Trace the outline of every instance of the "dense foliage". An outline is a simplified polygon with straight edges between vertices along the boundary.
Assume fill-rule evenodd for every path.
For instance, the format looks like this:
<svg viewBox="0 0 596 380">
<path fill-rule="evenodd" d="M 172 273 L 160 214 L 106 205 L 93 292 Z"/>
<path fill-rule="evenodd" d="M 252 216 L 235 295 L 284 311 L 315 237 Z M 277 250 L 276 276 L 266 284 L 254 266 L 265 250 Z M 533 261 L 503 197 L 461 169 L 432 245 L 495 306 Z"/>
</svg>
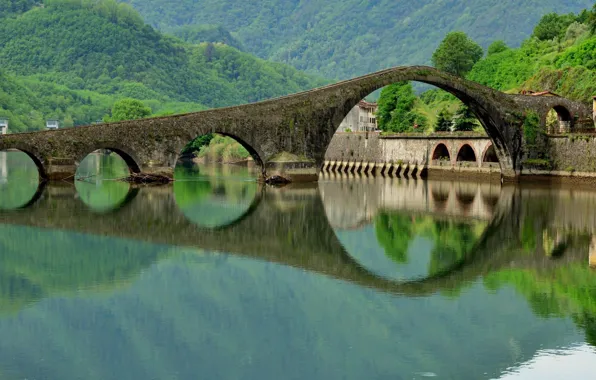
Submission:
<svg viewBox="0 0 596 380">
<path fill-rule="evenodd" d="M 438 132 L 445 132 L 450 131 L 452 126 L 453 122 L 452 123 L 453 115 L 446 108 L 442 108 L 439 112 L 437 116 L 437 121 L 436 119 L 434 130 Z"/>
<path fill-rule="evenodd" d="M 192 43 L 210 42 L 215 43 L 222 43 L 235 48 L 239 50 L 243 50 L 242 43 L 230 34 L 230 32 L 221 26 L 215 25 L 188 25 L 176 28 L 170 31 L 171 33 L 187 42 Z"/>
<path fill-rule="evenodd" d="M 511 46 L 516 46 L 531 33 L 533 27 L 545 13 L 554 11 L 566 13 L 579 11 L 594 4 L 592 0 L 507 0 L 503 1 L 477 0 L 472 2 L 463 0 L 442 1 L 436 0 L 405 1 L 385 0 L 331 0 L 323 2 L 311 0 L 257 0 L 253 1 L 231 0 L 181 0 L 174 2 L 163 0 L 123 0 L 133 5 L 150 24 L 166 31 L 179 26 L 212 24 L 221 25 L 241 41 L 247 50 L 261 57 L 291 64 L 297 68 L 331 78 L 346 78 L 392 66 L 429 63 L 432 53 L 446 33 L 455 30 L 463 31 L 485 48 L 495 39 L 501 39 Z"/>
<path fill-rule="evenodd" d="M 0 17 L 14 15 L 19 14 L 25 12 L 33 7 L 37 2 L 36 0 L 0 0 Z"/>
<path fill-rule="evenodd" d="M 456 113 L 453 119 L 453 127 L 454 131 L 472 131 L 478 126 L 478 122 L 475 116 L 468 106 L 464 104 L 461 104 Z"/>
<path fill-rule="evenodd" d="M 412 258 L 408 258 L 410 244 L 417 237 L 424 237 L 434 242 L 428 267 L 427 275 L 432 275 L 454 266 L 468 255 L 476 243 L 485 225 L 483 223 L 469 224 L 450 221 L 440 221 L 428 216 L 416 217 L 406 214 L 383 212 L 375 217 L 375 230 L 378 241 L 389 258 L 398 263 L 406 263 Z"/>
<path fill-rule="evenodd" d="M 524 41 L 519 48 L 494 52 L 478 62 L 469 74 L 468 78 L 497 89 L 513 91 L 524 89 L 536 91 L 549 90 L 570 98 L 587 102 L 596 91 L 596 36 L 590 33 L 590 20 L 596 19 L 596 5 L 590 12 L 586 11 L 576 15 L 561 15 L 552 14 L 546 15 L 536 27 L 532 36 Z"/>
<path fill-rule="evenodd" d="M 414 110 L 415 103 L 417 99 L 414 93 L 412 86 L 409 82 L 399 82 L 383 88 L 378 101 L 378 109 L 377 114 L 378 126 L 382 131 L 399 132 L 408 132 L 420 128 L 421 132 L 426 124 L 426 119 Z"/>
<path fill-rule="evenodd" d="M 206 43 L 195 45 L 161 34 L 145 24 L 138 14 L 129 5 L 110 0 L 46 0 L 43 7 L 15 6 L 20 2 L 10 1 L 11 9 L 29 10 L 14 18 L 4 11 L 0 29 L 0 65 L 4 70 L 0 75 L 7 78 L 7 84 L 0 85 L 0 116 L 7 116 L 11 119 L 10 130 L 17 131 L 43 128 L 43 119 L 58 118 L 67 126 L 85 124 L 102 118 L 118 98 L 133 98 L 141 100 L 159 115 L 244 103 L 282 95 L 310 88 L 324 83 L 287 66 L 263 61 L 226 45 Z M 13 96 L 20 97 L 20 101 L 14 101 Z"/>
<path fill-rule="evenodd" d="M 516 93 L 522 90 L 539 91 L 549 90 L 566 97 L 588 103 L 596 92 L 596 35 L 591 33 L 592 24 L 596 18 L 596 4 L 590 11 L 585 10 L 576 15 L 570 14 L 563 15 L 551 14 L 545 15 L 535 28 L 533 35 L 526 39 L 519 48 L 510 48 L 501 40 L 494 41 L 488 48 L 487 56 L 476 63 L 466 78 L 506 92 Z M 436 115 L 434 125 L 436 130 L 446 130 L 439 126 L 445 118 L 445 114 L 439 115 L 444 108 L 452 112 L 462 104 L 454 97 L 440 90 L 433 89 L 425 92 L 420 96 L 427 114 Z M 455 117 L 455 130 L 470 130 L 480 128 L 473 115 L 467 109 L 465 117 Z M 552 114 L 549 123 L 556 123 L 556 118 Z"/>
<path fill-rule="evenodd" d="M 465 76 L 480 59 L 483 55 L 483 51 L 482 47 L 473 41 L 463 32 L 450 32 L 445 37 L 439 46 L 432 55 L 432 59 L 433 65 L 439 69 L 458 76 Z"/>
<path fill-rule="evenodd" d="M 112 107 L 111 112 L 111 116 L 104 117 L 104 122 L 116 122 L 126 120 L 133 120 L 138 119 L 145 118 L 151 115 L 152 111 L 150 107 L 145 106 L 141 101 L 134 99 L 127 98 L 117 101 Z"/>
</svg>

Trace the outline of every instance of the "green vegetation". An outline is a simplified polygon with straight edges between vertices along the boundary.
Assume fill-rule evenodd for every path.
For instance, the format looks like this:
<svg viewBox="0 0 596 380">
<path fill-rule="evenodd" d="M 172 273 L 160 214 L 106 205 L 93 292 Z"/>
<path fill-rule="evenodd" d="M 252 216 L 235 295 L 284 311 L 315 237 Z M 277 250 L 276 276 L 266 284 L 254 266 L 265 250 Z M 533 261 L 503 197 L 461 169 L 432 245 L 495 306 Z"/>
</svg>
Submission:
<svg viewBox="0 0 596 380">
<path fill-rule="evenodd" d="M 102 119 L 116 101 L 126 98 L 138 99 L 151 108 L 155 115 L 163 115 L 250 102 L 308 89 L 324 83 L 319 79 L 313 78 L 285 65 L 267 62 L 220 43 L 191 44 L 174 37 L 164 36 L 145 24 L 141 18 L 129 5 L 118 3 L 114 0 L 46 0 L 43 7 L 24 2 L 10 2 L 11 13 L 5 10 L 9 8 L 3 1 L 0 16 L 0 116 L 9 118 L 11 132 L 42 129 L 47 118 L 59 119 L 66 127 L 87 124 Z M 192 39 L 191 32 L 186 38 Z"/>
<path fill-rule="evenodd" d="M 564 38 L 568 27 L 577 19 L 573 13 L 569 14 L 561 15 L 554 13 L 549 13 L 543 16 L 535 27 L 532 36 L 539 40 L 545 41 Z"/>
<path fill-rule="evenodd" d="M 150 107 L 145 106 L 141 101 L 134 99 L 127 98 L 117 101 L 112 107 L 111 112 L 111 116 L 105 116 L 103 120 L 106 122 L 115 122 L 127 120 L 132 120 L 145 118 L 151 115 L 152 111 Z"/>
<path fill-rule="evenodd" d="M 540 132 L 540 120 L 538 114 L 535 112 L 529 112 L 526 116 L 524 120 L 523 127 L 523 132 L 525 141 L 529 144 L 534 145 L 537 139 Z"/>
<path fill-rule="evenodd" d="M 438 113 L 436 123 L 435 121 L 434 130 L 437 132 L 447 132 L 451 130 L 453 116 L 446 108 L 442 108 L 440 112 Z"/>
<path fill-rule="evenodd" d="M 0 210 L 13 210 L 22 207 L 31 201 L 38 189 L 39 183 L 39 172 L 34 162 L 23 152 L 14 152 L 0 152 L 0 160 L 5 161 L 8 172 L 5 178 L 6 182 L 0 182 Z"/>
<path fill-rule="evenodd" d="M 214 134 L 208 133 L 209 134 L 202 135 L 196 138 L 186 145 L 182 152 L 183 155 L 196 155 L 200 151 L 202 147 L 209 145 L 211 141 L 214 137 Z"/>
<path fill-rule="evenodd" d="M 382 90 L 378 102 L 377 120 L 379 129 L 389 132 L 408 132 L 416 130 L 422 132 L 427 123 L 426 118 L 413 109 L 417 100 L 410 82 L 400 82 L 384 87 Z"/>
<path fill-rule="evenodd" d="M 487 225 L 483 223 L 459 223 L 451 221 L 436 220 L 429 216 L 415 217 L 406 214 L 381 212 L 376 216 L 375 221 L 376 236 L 380 245 L 384 248 L 386 255 L 397 263 L 408 263 L 408 250 L 411 242 L 417 237 L 424 237 L 432 241 L 433 245 L 427 275 L 432 275 L 455 265 L 469 254 Z"/>
<path fill-rule="evenodd" d="M 463 77 L 471 70 L 474 65 L 483 55 L 483 51 L 482 47 L 473 41 L 463 32 L 450 32 L 445 37 L 439 46 L 432 55 L 432 62 L 435 67 L 439 69 L 455 75 Z"/>
<path fill-rule="evenodd" d="M 472 131 L 476 129 L 479 125 L 477 120 L 475 116 L 468 106 L 464 104 L 461 104 L 456 113 L 453 119 L 454 123 L 454 131 Z"/>
<path fill-rule="evenodd" d="M 195 139 L 185 147 L 182 153 L 186 155 L 190 155 L 205 159 L 210 162 L 220 162 L 229 163 L 244 160 L 250 157 L 250 153 L 239 143 L 234 138 L 217 134 L 206 134 Z"/>
<path fill-rule="evenodd" d="M 233 47 L 239 50 L 244 50 L 241 42 L 231 35 L 230 32 L 221 26 L 215 25 L 186 25 L 172 30 L 171 32 L 176 36 L 189 43 L 199 43 L 203 42 L 220 43 Z"/>
<path fill-rule="evenodd" d="M 201 147 L 198 153 L 199 159 L 204 157 L 213 162 L 233 162 L 243 160 L 249 158 L 250 156 L 249 152 L 239 143 L 231 137 L 215 134 L 213 138 L 210 140 L 209 145 L 205 145 Z"/>
<path fill-rule="evenodd" d="M 549 90 L 568 98 L 588 103 L 596 90 L 596 35 L 591 34 L 592 23 L 596 18 L 596 4 L 591 11 L 585 10 L 576 15 L 572 14 L 561 15 L 550 13 L 544 16 L 536 26 L 531 37 L 522 42 L 520 48 L 509 48 L 502 39 L 495 41 L 489 46 L 487 56 L 476 63 L 468 74 L 467 78 L 496 89 L 512 93 L 516 93 L 522 90 L 540 91 Z M 420 95 L 426 109 L 427 117 L 431 120 L 444 119 L 444 114 L 439 117 L 439 113 L 445 109 L 451 112 L 461 104 L 454 96 L 445 93 L 441 90 L 429 90 Z M 460 106 L 454 121 L 456 130 L 479 130 L 480 126 L 472 113 Z M 525 132 L 534 145 L 538 131 L 537 127 L 527 123 L 536 123 L 535 116 L 529 115 L 524 125 Z M 557 127 L 556 113 L 551 112 L 547 121 L 548 126 Z M 455 49 L 449 54 L 443 54 L 446 59 L 455 55 Z M 437 63 L 438 68 L 448 69 Z M 465 35 L 460 35 L 460 40 L 464 40 Z M 444 130 L 443 126 L 436 130 Z M 536 159 L 546 159 L 541 156 Z M 435 53 L 439 54 L 440 48 Z"/>
<path fill-rule="evenodd" d="M 489 46 L 487 50 L 487 54 L 488 56 L 502 52 L 510 48 L 505 44 L 505 42 L 501 40 L 498 40 L 489 45 Z"/>
<path fill-rule="evenodd" d="M 202 227 L 213 228 L 223 227 L 235 222 L 247 212 L 255 200 L 257 195 L 258 185 L 253 174 L 246 168 L 230 165 L 225 167 L 209 166 L 200 165 L 189 168 L 181 166 L 176 168 L 173 190 L 177 205 L 190 221 Z"/>
<path fill-rule="evenodd" d="M 593 0 L 496 1 L 486 0 L 467 1 L 463 0 L 446 1 L 432 0 L 407 2 L 386 0 L 330 0 L 325 2 L 274 0 L 262 0 L 255 2 L 236 0 L 182 0 L 174 2 L 163 0 L 125 0 L 139 10 L 148 23 L 168 33 L 183 25 L 221 25 L 243 44 L 247 51 L 264 58 L 290 64 L 299 69 L 325 77 L 342 79 L 392 66 L 429 63 L 433 51 L 448 32 L 460 29 L 485 48 L 495 39 L 502 39 L 510 46 L 516 46 L 531 33 L 533 27 L 543 14 L 556 10 L 563 13 L 576 12 L 593 5 Z"/>
<path fill-rule="evenodd" d="M 596 15 L 596 8 L 589 12 L 585 11 L 575 15 L 569 14 L 565 15 L 547 14 L 536 27 L 532 36 L 521 43 L 521 47 L 514 49 L 508 49 L 490 54 L 476 64 L 468 76 L 470 79 L 500 90 L 515 92 L 523 89 L 536 91 L 551 90 L 563 96 L 580 101 L 587 102 L 596 91 L 596 36 L 590 34 L 590 22 Z"/>
<path fill-rule="evenodd" d="M 35 0 L 0 0 L 0 16 L 5 15 L 3 16 L 8 16 L 22 13 L 30 9 L 39 2 Z"/>
</svg>

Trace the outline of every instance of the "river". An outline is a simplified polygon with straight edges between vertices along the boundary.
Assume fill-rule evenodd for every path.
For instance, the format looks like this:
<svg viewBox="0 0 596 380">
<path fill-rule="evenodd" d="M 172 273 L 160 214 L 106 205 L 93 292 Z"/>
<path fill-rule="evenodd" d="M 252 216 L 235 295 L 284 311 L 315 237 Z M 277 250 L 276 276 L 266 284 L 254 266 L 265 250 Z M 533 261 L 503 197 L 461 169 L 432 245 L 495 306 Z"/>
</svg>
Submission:
<svg viewBox="0 0 596 380">
<path fill-rule="evenodd" d="M 596 271 L 589 264 L 596 264 L 596 193 L 589 189 L 484 183 L 323 176 L 318 184 L 262 187 L 249 169 L 234 166 L 178 167 L 173 186 L 135 187 L 117 180 L 126 174 L 126 166 L 112 155 L 92 155 L 81 164 L 76 181 L 40 186 L 34 165 L 21 153 L 7 152 L 0 159 L 0 379 L 527 379 L 592 378 L 596 372 Z"/>
</svg>

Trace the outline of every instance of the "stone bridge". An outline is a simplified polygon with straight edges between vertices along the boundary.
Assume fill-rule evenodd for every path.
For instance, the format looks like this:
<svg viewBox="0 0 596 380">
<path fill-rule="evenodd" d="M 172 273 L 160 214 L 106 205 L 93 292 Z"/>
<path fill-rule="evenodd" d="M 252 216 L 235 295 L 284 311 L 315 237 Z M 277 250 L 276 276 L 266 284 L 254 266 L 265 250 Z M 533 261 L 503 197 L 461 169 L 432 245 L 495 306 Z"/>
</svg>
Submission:
<svg viewBox="0 0 596 380">
<path fill-rule="evenodd" d="M 473 248 L 450 267 L 425 279 L 403 282 L 380 277 L 364 267 L 350 255 L 340 243 L 328 221 L 317 187 L 302 188 L 269 189 L 259 192 L 247 214 L 226 228 L 207 229 L 192 222 L 179 210 L 170 187 L 136 189 L 125 204 L 111 214 L 94 212 L 79 199 L 73 186 L 50 187 L 37 193 L 36 198 L 24 209 L 0 213 L 0 223 L 135 240 L 168 246 L 194 248 L 233 254 L 295 267 L 387 292 L 412 296 L 420 296 L 459 288 L 491 271 L 506 268 L 539 265 L 543 267 L 556 266 L 543 242 L 546 235 L 552 236 L 555 245 L 564 243 L 572 247 L 575 241 L 572 237 L 578 235 L 590 237 L 594 232 L 596 220 L 586 206 L 596 201 L 595 193 L 571 191 L 569 195 L 558 195 L 546 192 L 537 197 L 534 192 L 508 186 L 502 189 L 491 219 L 482 235 Z M 537 244 L 534 252 L 522 254 L 524 246 L 522 227 L 530 217 Z M 570 254 L 569 260 L 587 260 L 588 244 L 579 245 L 577 253 Z M 545 200 L 556 206 L 545 213 L 542 206 Z"/>
<path fill-rule="evenodd" d="M 234 137 L 250 152 L 265 172 L 285 171 L 293 179 L 316 180 L 323 163 L 326 150 L 337 128 L 347 114 L 360 100 L 377 89 L 399 81 L 418 81 L 438 87 L 454 95 L 470 107 L 476 115 L 492 141 L 504 176 L 513 177 L 520 173 L 525 152 L 522 127 L 526 115 L 531 111 L 537 113 L 544 124 L 549 110 L 554 108 L 570 122 L 591 118 L 591 109 L 586 105 L 558 97 L 542 97 L 519 95 L 509 95 L 468 80 L 454 76 L 430 67 L 413 66 L 393 68 L 297 94 L 251 104 L 186 114 L 58 130 L 4 135 L 0 139 L 0 150 L 17 149 L 24 151 L 35 161 L 42 177 L 61 178 L 72 176 L 77 166 L 86 155 L 98 149 L 111 149 L 122 156 L 133 172 L 172 171 L 183 148 L 196 137 L 213 132 Z"/>
</svg>

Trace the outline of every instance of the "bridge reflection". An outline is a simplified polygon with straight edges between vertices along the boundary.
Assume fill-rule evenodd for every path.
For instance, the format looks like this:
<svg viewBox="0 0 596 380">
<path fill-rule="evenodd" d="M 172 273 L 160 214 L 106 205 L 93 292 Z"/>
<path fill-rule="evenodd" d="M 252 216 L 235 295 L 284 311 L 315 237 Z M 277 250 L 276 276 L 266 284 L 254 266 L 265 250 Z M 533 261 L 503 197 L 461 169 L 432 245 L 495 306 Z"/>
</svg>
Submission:
<svg viewBox="0 0 596 380">
<path fill-rule="evenodd" d="M 369 222 L 382 210 L 392 210 L 410 213 L 420 213 L 431 214 L 437 218 L 444 218 L 464 220 L 474 219 L 487 221 L 491 220 L 501 193 L 501 187 L 499 183 L 448 182 L 444 181 L 420 181 L 403 179 L 367 178 L 344 177 L 330 181 L 322 180 L 319 185 L 321 195 L 330 224 L 335 228 L 353 228 Z"/>
<path fill-rule="evenodd" d="M 418 296 L 457 289 L 489 273 L 505 268 L 556 268 L 561 259 L 586 266 L 596 219 L 589 211 L 596 200 L 596 194 L 588 191 L 532 189 L 510 187 L 500 188 L 488 185 L 430 182 L 420 183 L 396 182 L 375 192 L 365 183 L 320 183 L 320 189 L 310 186 L 260 190 L 246 214 L 226 228 L 208 229 L 187 217 L 177 204 L 171 188 L 166 187 L 137 189 L 128 199 L 128 203 L 114 212 L 98 214 L 78 199 L 76 190 L 73 186 L 47 187 L 36 202 L 26 209 L 0 214 L 0 223 L 136 240 L 161 245 L 188 247 L 251 257 L 301 268 L 380 290 L 412 296 Z M 399 281 L 383 277 L 362 263 L 361 257 L 354 253 L 336 237 L 338 231 L 354 228 L 381 215 L 398 220 L 392 211 L 418 218 L 405 220 L 419 223 L 422 217 L 431 217 L 438 220 L 442 239 L 456 231 L 473 231 L 464 226 L 466 218 L 473 217 L 480 225 L 459 249 L 457 255 L 420 278 L 409 281 Z M 444 207 L 433 191 L 446 195 L 447 202 L 460 202 L 459 213 L 455 207 Z M 438 240 L 434 244 L 450 245 Z M 365 203 L 357 200 L 367 196 Z M 414 190 L 421 185 L 426 188 Z"/>
</svg>

